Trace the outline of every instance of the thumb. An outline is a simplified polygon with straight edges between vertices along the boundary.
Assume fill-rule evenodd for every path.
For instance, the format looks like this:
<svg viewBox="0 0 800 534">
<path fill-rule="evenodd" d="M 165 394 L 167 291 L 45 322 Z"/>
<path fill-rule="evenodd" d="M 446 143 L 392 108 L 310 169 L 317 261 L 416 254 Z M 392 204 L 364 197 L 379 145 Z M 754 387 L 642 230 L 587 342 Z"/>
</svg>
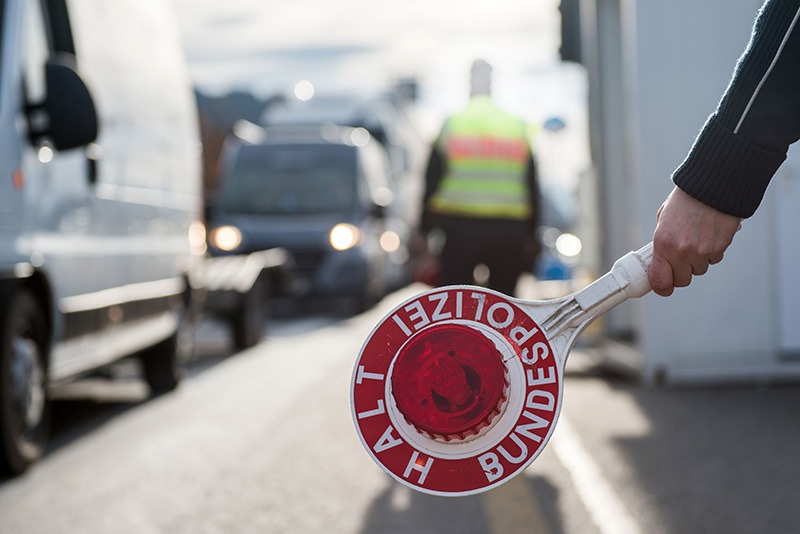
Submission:
<svg viewBox="0 0 800 534">
<path fill-rule="evenodd" d="M 667 297 L 673 293 L 674 289 L 674 282 L 672 266 L 659 254 L 654 253 L 648 272 L 648 280 L 654 292 L 660 296 Z"/>
</svg>

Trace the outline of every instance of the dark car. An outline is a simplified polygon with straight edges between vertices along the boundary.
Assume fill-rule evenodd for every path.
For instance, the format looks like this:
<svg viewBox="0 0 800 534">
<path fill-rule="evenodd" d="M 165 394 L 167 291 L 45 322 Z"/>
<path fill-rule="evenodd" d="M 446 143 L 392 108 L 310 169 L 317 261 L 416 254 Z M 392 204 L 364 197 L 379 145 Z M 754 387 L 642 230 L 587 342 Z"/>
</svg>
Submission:
<svg viewBox="0 0 800 534">
<path fill-rule="evenodd" d="M 240 253 L 280 247 L 290 252 L 295 268 L 290 294 L 296 297 L 333 297 L 349 299 L 360 310 L 382 298 L 392 285 L 390 266 L 406 264 L 409 252 L 401 239 L 402 232 L 390 209 L 393 197 L 385 152 L 364 128 L 320 127 L 286 127 L 261 130 L 250 124 L 250 134 L 243 134 L 241 127 L 226 143 L 218 194 L 209 211 L 209 244 L 213 254 Z"/>
</svg>

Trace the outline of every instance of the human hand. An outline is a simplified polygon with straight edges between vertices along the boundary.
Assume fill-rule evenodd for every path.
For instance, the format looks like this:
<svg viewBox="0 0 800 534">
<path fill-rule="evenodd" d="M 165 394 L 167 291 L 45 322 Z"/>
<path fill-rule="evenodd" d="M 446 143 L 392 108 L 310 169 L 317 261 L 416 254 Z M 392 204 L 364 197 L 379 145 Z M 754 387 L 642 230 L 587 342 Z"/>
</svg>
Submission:
<svg viewBox="0 0 800 534">
<path fill-rule="evenodd" d="M 692 277 L 705 274 L 710 266 L 722 261 L 725 250 L 731 243 L 736 232 L 741 226 L 741 219 L 710 207 L 675 187 L 660 208 L 657 215 L 657 224 L 653 237 L 653 255 L 648 274 L 649 281 L 654 292 L 662 296 L 670 296 L 676 287 L 685 287 L 690 284 Z"/>
</svg>

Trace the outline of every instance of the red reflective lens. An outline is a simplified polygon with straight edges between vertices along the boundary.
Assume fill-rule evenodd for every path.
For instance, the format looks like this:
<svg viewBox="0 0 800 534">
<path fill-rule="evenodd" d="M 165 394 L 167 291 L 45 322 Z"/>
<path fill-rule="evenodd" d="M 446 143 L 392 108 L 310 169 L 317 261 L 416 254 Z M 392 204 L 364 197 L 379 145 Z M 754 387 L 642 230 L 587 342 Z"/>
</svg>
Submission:
<svg viewBox="0 0 800 534">
<path fill-rule="evenodd" d="M 441 324 L 429 328 L 412 338 L 400 352 L 395 361 L 391 379 L 392 393 L 400 411 L 410 423 L 420 430 L 447 439 L 462 438 L 477 433 L 497 415 L 506 396 L 507 380 L 502 354 L 487 336 L 468 326 L 457 324 Z"/>
</svg>

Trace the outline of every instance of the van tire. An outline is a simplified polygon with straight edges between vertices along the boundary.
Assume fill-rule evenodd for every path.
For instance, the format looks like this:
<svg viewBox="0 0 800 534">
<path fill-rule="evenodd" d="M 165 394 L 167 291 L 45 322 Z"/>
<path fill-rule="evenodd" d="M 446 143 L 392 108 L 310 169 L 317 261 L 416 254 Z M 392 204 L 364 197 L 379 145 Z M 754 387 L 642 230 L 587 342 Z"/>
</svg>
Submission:
<svg viewBox="0 0 800 534">
<path fill-rule="evenodd" d="M 241 351 L 256 345 L 261 341 L 268 319 L 268 302 L 269 288 L 268 279 L 262 275 L 256 279 L 249 291 L 240 295 L 239 303 L 231 318 L 231 329 L 235 350 Z"/>
<path fill-rule="evenodd" d="M 175 390 L 186 373 L 185 363 L 179 356 L 179 342 L 180 332 L 176 332 L 165 340 L 139 354 L 139 359 L 142 365 L 142 371 L 146 382 L 155 396 Z"/>
<path fill-rule="evenodd" d="M 48 333 L 46 317 L 40 305 L 31 292 L 19 287 L 7 287 L 0 295 L 5 304 L 0 312 L 0 471 L 4 474 L 20 474 L 44 455 L 50 429 L 50 401 L 47 391 L 47 369 Z"/>
</svg>

